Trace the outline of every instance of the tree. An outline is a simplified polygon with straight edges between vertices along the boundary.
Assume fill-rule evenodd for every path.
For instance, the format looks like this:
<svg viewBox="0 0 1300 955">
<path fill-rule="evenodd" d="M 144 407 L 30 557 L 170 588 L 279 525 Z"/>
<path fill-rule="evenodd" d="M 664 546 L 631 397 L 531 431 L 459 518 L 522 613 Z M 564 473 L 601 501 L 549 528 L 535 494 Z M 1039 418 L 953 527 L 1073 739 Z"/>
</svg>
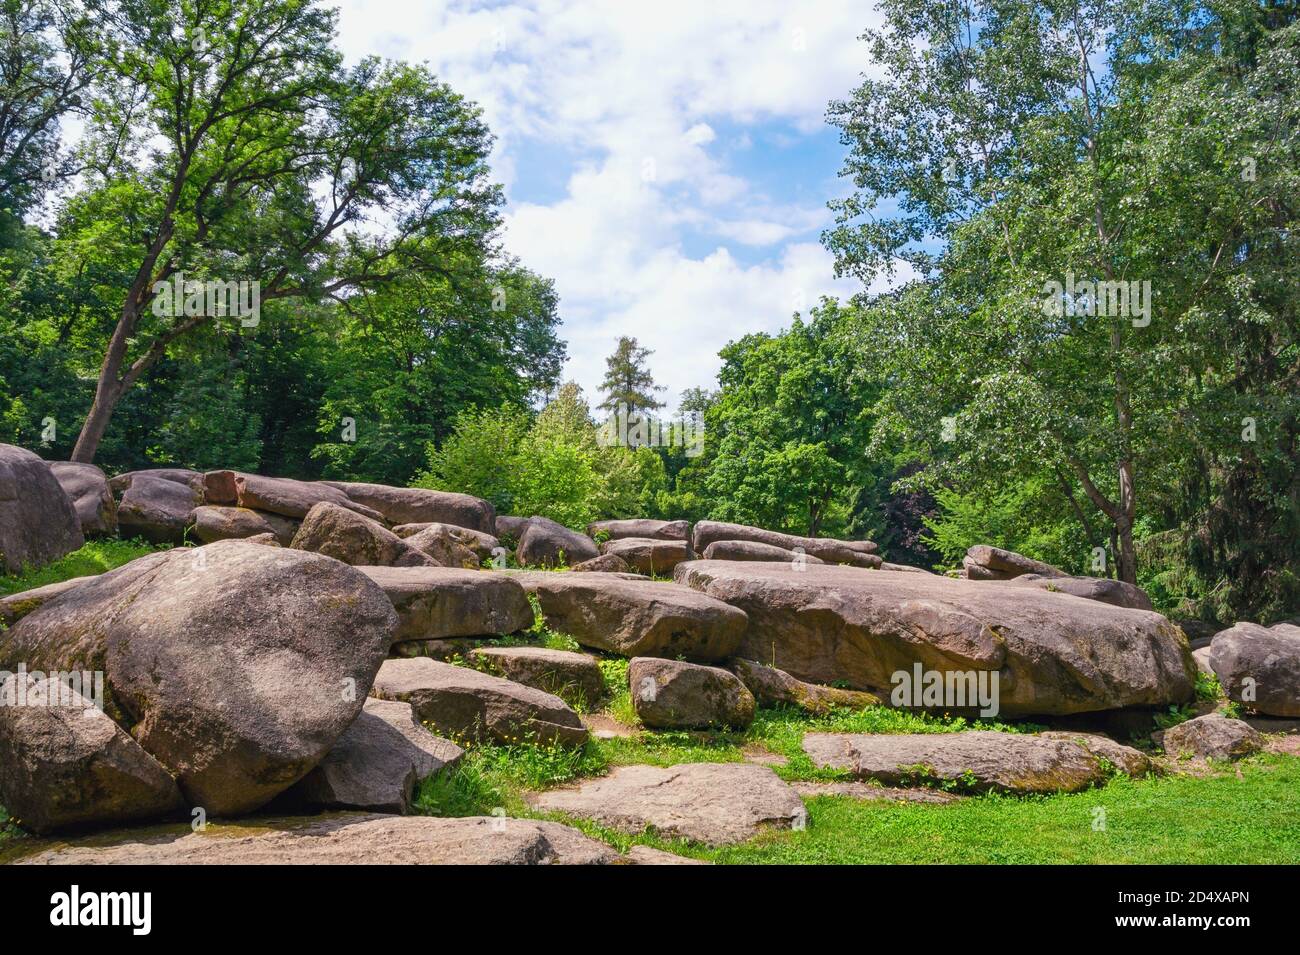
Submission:
<svg viewBox="0 0 1300 955">
<path fill-rule="evenodd" d="M 59 121 L 65 114 L 83 109 L 83 97 L 95 77 L 93 16 L 98 4 L 66 0 L 0 0 L 0 210 L 20 215 L 51 186 L 73 171 L 64 157 L 59 157 Z"/>
<path fill-rule="evenodd" d="M 241 0 L 173 5 L 146 0 L 113 0 L 99 18 L 105 37 L 98 51 L 99 74 L 84 147 L 89 192 L 64 211 L 64 230 L 74 242 L 102 233 L 124 277 L 115 321 L 100 368 L 95 396 L 73 453 L 74 460 L 91 461 L 120 398 L 180 340 L 234 319 L 221 298 L 235 281 L 250 283 L 239 324 L 249 326 L 248 303 L 257 289 L 261 301 L 342 299 L 408 274 L 444 274 L 445 263 L 458 252 L 484 257 L 490 249 L 501 194 L 486 179 L 490 137 L 476 110 L 422 68 L 367 59 L 346 70 L 333 43 L 336 14 L 308 0 Z M 159 308 L 171 283 L 180 283 L 184 307 Z M 388 228 L 363 227 L 381 210 Z"/>
<path fill-rule="evenodd" d="M 841 332 L 844 312 L 827 301 L 805 321 L 796 316 L 789 329 L 776 336 L 754 333 L 728 345 L 721 351 L 720 391 L 706 406 L 707 437 L 711 449 L 704 484 L 712 517 L 813 535 L 842 527 L 857 483 L 871 466 L 864 454 L 871 420 L 867 412 L 875 397 L 875 385 L 856 374 Z"/>
<path fill-rule="evenodd" d="M 656 392 L 664 390 L 662 386 L 656 386 L 647 364 L 648 357 L 654 352 L 638 345 L 637 339 L 629 337 L 620 337 L 615 351 L 606 360 L 607 370 L 600 389 L 606 397 L 598 407 L 611 414 L 624 413 L 628 415 L 649 413 L 664 407 L 664 403 L 655 397 Z"/>
<path fill-rule="evenodd" d="M 1266 11 L 1247 0 L 1212 5 L 1101 0 L 1084 4 L 1007 0 L 963 5 L 886 1 L 884 29 L 865 36 L 876 69 L 848 101 L 832 104 L 830 113 L 850 151 L 845 169 L 858 191 L 836 207 L 838 225 L 825 236 L 841 271 L 870 281 L 903 260 L 922 276 L 897 293 L 859 303 L 859 360 L 891 385 L 881 407 L 877 447 L 898 439 L 936 461 L 929 479 L 997 486 L 1032 478 L 1059 484 L 1083 523 L 1092 509 L 1110 538 L 1120 579 L 1137 580 L 1136 528 L 1194 459 L 1255 452 L 1239 438 L 1244 418 L 1259 418 L 1274 448 L 1294 448 L 1295 392 L 1281 393 L 1296 374 L 1294 285 L 1280 289 L 1295 272 L 1295 107 L 1284 93 L 1296 80 L 1296 26 L 1275 28 Z M 1267 381 L 1250 388 L 1238 368 L 1241 352 L 1266 357 Z M 873 215 L 888 200 L 898 212 Z"/>
</svg>

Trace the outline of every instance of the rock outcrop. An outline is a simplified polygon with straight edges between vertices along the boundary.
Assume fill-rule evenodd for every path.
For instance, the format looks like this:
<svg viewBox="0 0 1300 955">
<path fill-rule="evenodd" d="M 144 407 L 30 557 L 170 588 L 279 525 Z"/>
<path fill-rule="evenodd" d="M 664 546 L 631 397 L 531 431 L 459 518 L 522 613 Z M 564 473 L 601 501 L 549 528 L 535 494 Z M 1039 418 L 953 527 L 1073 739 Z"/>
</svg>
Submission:
<svg viewBox="0 0 1300 955">
<path fill-rule="evenodd" d="M 329 502 L 319 502 L 307 513 L 289 545 L 293 549 L 319 553 L 354 566 L 380 566 L 411 567 L 438 566 L 437 561 L 406 540 L 399 538 L 380 523 L 346 508 Z"/>
<path fill-rule="evenodd" d="M 493 534 L 495 526 L 495 510 L 489 502 L 467 494 L 416 488 L 401 488 L 367 483 L 330 481 L 322 483 L 340 490 L 355 503 L 378 512 L 384 521 L 392 525 L 419 523 L 441 523 Z"/>
<path fill-rule="evenodd" d="M 1080 743 L 1070 739 L 1050 739 L 1032 735 L 986 731 L 950 733 L 869 735 L 810 733 L 804 736 L 803 748 L 817 767 L 849 771 L 855 778 L 902 786 L 921 784 L 948 786 L 975 792 L 1040 793 L 1076 792 L 1106 781 L 1107 766 Z"/>
<path fill-rule="evenodd" d="M 887 695 L 897 673 L 911 672 L 915 663 L 936 672 L 998 672 L 1000 713 L 1005 716 L 1058 715 L 1142 706 L 1170 706 L 1193 697 L 1195 669 L 1182 632 L 1157 613 L 1124 609 L 1034 588 L 958 580 L 923 574 L 861 573 L 852 568 L 811 566 L 797 572 L 787 564 L 698 561 L 678 565 L 677 580 L 746 611 L 750 623 L 736 656 L 769 662 L 806 682 L 840 684 Z"/>
<path fill-rule="evenodd" d="M 42 566 L 81 547 L 84 541 L 77 510 L 46 462 L 30 451 L 12 445 L 0 444 L 0 570 L 9 574 L 19 574 L 23 569 Z"/>
<path fill-rule="evenodd" d="M 643 724 L 653 728 L 745 728 L 754 720 L 755 698 L 733 673 L 723 669 L 680 661 L 649 657 L 638 657 L 630 661 L 628 675 L 634 710 Z"/>
<path fill-rule="evenodd" d="M 724 660 L 736 653 L 742 643 L 747 622 L 744 612 L 706 595 L 675 584 L 627 578 L 618 575 L 534 572 L 509 574 L 537 598 L 547 626 L 574 637 L 581 645 L 625 656 L 682 657 L 690 661 L 708 663 Z"/>
<path fill-rule="evenodd" d="M 419 720 L 436 732 L 458 741 L 488 739 L 504 743 L 528 741 L 576 746 L 585 744 L 588 732 L 576 713 L 562 699 L 543 691 L 471 669 L 424 658 L 386 660 L 378 672 L 372 693 L 381 699 L 402 701 L 411 704 Z"/>
<path fill-rule="evenodd" d="M 1300 627 L 1283 623 L 1267 628 L 1248 622 L 1242 622 L 1215 635 L 1210 646 L 1209 663 L 1229 699 L 1240 702 L 1262 714 L 1283 717 L 1300 717 Z"/>
<path fill-rule="evenodd" d="M 455 744 L 432 734 L 418 722 L 410 704 L 367 698 L 361 713 L 316 767 L 278 798 L 278 804 L 313 809 L 354 809 L 403 814 L 409 811 L 415 788 L 420 781 L 457 765 L 465 751 Z"/>
<path fill-rule="evenodd" d="M 398 623 L 393 642 L 440 640 L 449 638 L 499 636 L 526 629 L 534 623 L 534 615 L 523 586 L 510 575 L 451 568 L 425 567 L 387 567 L 366 566 L 358 568 L 380 587 L 398 613 Z"/>
<path fill-rule="evenodd" d="M 636 572 L 648 575 L 670 575 L 677 564 L 689 559 L 689 544 L 683 540 L 667 540 L 628 537 L 611 540 L 599 546 L 603 556 L 618 556 Z"/>
<path fill-rule="evenodd" d="M 520 537 L 516 552 L 516 559 L 521 566 L 552 567 L 571 565 L 595 558 L 600 553 L 595 543 L 586 536 L 548 519 L 537 517 L 529 520 Z"/>
<path fill-rule="evenodd" d="M 0 670 L 15 671 L 20 660 L 32 671 L 87 670 L 105 673 L 107 712 L 176 779 L 189 802 L 215 817 L 257 810 L 314 767 L 355 719 L 390 644 L 398 618 L 386 596 L 363 574 L 324 556 L 224 540 L 209 546 L 151 554 L 66 591 L 20 621 L 0 639 Z"/>
<path fill-rule="evenodd" d="M 554 789 L 528 797 L 535 808 L 591 820 L 609 828 L 637 835 L 650 826 L 662 837 L 688 839 L 713 846 L 745 841 L 765 831 L 806 827 L 807 813 L 797 794 L 769 768 L 747 763 L 694 763 L 663 767 L 639 765 L 617 767 L 607 776 L 566 788 Z"/>
<path fill-rule="evenodd" d="M 117 532 L 116 502 L 104 472 L 93 464 L 74 462 L 50 462 L 49 466 L 54 477 L 72 501 L 85 537 L 110 536 Z"/>
<path fill-rule="evenodd" d="M 596 658 L 590 655 L 541 647 L 481 647 L 472 651 L 470 656 L 475 665 L 489 673 L 557 696 L 574 706 L 589 710 L 606 696 L 604 681 Z"/>
</svg>

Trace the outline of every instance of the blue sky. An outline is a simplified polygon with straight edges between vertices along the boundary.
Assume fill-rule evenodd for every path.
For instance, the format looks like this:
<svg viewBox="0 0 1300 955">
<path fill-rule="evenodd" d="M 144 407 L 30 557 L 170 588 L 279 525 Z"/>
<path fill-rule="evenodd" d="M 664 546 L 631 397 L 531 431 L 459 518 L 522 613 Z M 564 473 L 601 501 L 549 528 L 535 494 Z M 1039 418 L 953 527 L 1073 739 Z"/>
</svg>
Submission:
<svg viewBox="0 0 1300 955">
<path fill-rule="evenodd" d="M 594 398 L 608 356 L 620 335 L 632 335 L 655 352 L 650 365 L 671 406 L 685 387 L 715 385 L 719 347 L 751 331 L 775 331 L 824 293 L 845 296 L 859 290 L 855 282 L 834 279 L 831 259 L 818 239 L 831 220 L 825 203 L 848 189 L 837 176 L 845 151 L 823 119 L 829 99 L 848 95 L 865 67 L 864 47 L 856 38 L 876 19 L 871 4 L 844 0 L 632 3 L 543 0 L 522 3 L 444 2 L 440 0 L 340 0 L 340 44 L 350 60 L 368 54 L 426 62 L 453 87 L 481 104 L 497 140 L 493 168 L 506 189 L 505 246 L 527 266 L 555 280 L 570 358 L 565 372 Z"/>
</svg>

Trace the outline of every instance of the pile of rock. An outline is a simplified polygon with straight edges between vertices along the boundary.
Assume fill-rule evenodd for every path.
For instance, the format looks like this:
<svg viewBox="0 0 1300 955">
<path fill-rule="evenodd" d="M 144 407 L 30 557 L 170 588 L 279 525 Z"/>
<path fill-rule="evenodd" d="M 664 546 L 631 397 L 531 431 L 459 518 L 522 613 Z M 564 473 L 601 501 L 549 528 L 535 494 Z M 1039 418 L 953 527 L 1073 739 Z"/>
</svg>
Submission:
<svg viewBox="0 0 1300 955">
<path fill-rule="evenodd" d="M 815 713 L 887 703 L 931 709 L 923 698 L 900 704 L 891 692 L 901 672 L 996 674 L 998 715 L 1047 717 L 1183 704 L 1193 697 L 1195 667 L 1182 631 L 1111 581 L 1078 578 L 998 548 L 971 548 L 964 579 L 890 571 L 871 542 L 799 537 L 733 523 L 635 520 L 597 522 L 583 534 L 542 517 L 497 516 L 485 500 L 437 491 L 160 468 L 106 479 L 86 465 L 51 467 L 27 451 L 0 448 L 0 543 L 7 567 L 49 560 L 80 545 L 84 535 L 122 532 L 175 543 L 191 532 L 206 545 L 150 554 L 101 577 L 81 578 L 0 600 L 0 671 L 82 671 L 103 674 L 102 699 L 13 675 L 0 693 L 60 694 L 55 706 L 0 707 L 0 802 L 24 825 L 40 832 L 183 816 L 198 809 L 215 819 L 259 810 L 409 812 L 419 780 L 454 767 L 473 742 L 583 746 L 590 733 L 579 713 L 600 702 L 606 688 L 596 656 L 532 646 L 482 646 L 485 637 L 526 636 L 538 608 L 545 624 L 588 650 L 627 658 L 632 707 L 649 730 L 740 730 L 761 706 L 794 706 Z M 1102 781 L 1112 765 L 1135 776 L 1151 768 L 1143 754 L 1087 734 L 960 733 L 901 736 L 807 735 L 803 747 L 816 765 L 848 771 L 858 786 L 930 784 L 1012 792 L 1073 791 Z M 632 833 L 652 824 L 662 833 L 716 843 L 746 839 L 766 827 L 800 828 L 806 818 L 799 795 L 765 766 L 742 764 L 621 768 L 603 779 L 537 796 L 537 807 L 580 815 Z M 1231 696 L 1264 713 L 1299 715 L 1300 628 L 1242 625 L 1214 636 L 1208 660 Z M 443 860 L 491 820 L 426 820 L 409 825 L 371 816 L 286 824 L 282 839 L 170 840 L 159 857 L 282 857 L 305 850 L 297 832 L 364 833 L 382 846 L 401 836 Z M 510 820 L 499 854 L 539 861 L 618 861 L 613 853 L 561 825 Z M 501 569 L 508 544 L 524 567 L 572 568 L 570 572 Z M 1218 739 L 1190 724 L 1180 736 Z M 341 859 L 357 846 L 338 842 Z"/>
<path fill-rule="evenodd" d="M 1135 585 L 1114 579 L 1079 576 L 1073 576 L 1054 566 L 1005 549 L 988 545 L 975 545 L 968 549 L 957 577 L 977 581 L 1011 582 L 1020 586 L 1029 586 L 1048 591 L 1067 594 L 1131 609 L 1154 610 L 1153 606 L 1147 594 Z"/>
</svg>

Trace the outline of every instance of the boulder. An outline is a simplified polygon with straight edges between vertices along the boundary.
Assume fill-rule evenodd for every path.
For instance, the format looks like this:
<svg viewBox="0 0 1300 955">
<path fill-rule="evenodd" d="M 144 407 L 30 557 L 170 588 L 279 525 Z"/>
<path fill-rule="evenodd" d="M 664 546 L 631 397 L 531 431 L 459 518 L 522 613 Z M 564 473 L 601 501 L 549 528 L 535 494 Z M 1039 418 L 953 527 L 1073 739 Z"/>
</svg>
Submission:
<svg viewBox="0 0 1300 955">
<path fill-rule="evenodd" d="M 523 586 L 509 575 L 451 568 L 366 566 L 359 569 L 381 588 L 397 611 L 398 622 L 393 642 L 438 640 L 456 637 L 477 637 L 503 635 L 529 628 L 534 622 L 534 615 Z"/>
<path fill-rule="evenodd" d="M 634 538 L 689 542 L 690 538 L 690 522 L 683 520 L 669 521 L 646 519 L 631 519 L 627 520 L 608 520 L 598 521 L 588 525 L 587 532 L 588 536 L 594 538 L 603 533 L 607 540 L 617 540 L 627 538 Z"/>
<path fill-rule="evenodd" d="M 60 485 L 48 464 L 31 451 L 12 445 L 0 444 L 0 570 L 9 574 L 18 574 L 25 568 L 39 567 L 80 548 L 84 543 L 80 520 L 73 501 Z"/>
<path fill-rule="evenodd" d="M 599 556 L 599 550 L 593 541 L 584 535 L 544 518 L 532 518 L 519 539 L 516 551 L 516 559 L 520 565 L 549 567 L 576 564 Z"/>
<path fill-rule="evenodd" d="M 94 579 L 94 574 L 69 579 L 0 598 L 0 623 L 5 627 L 9 627 L 53 598 L 86 582 Z"/>
<path fill-rule="evenodd" d="M 631 567 L 624 559 L 614 554 L 604 554 L 598 557 L 587 560 L 573 566 L 571 570 L 575 572 L 616 573 L 627 574 L 631 572 Z"/>
<path fill-rule="evenodd" d="M 63 593 L 17 623 L 0 642 L 0 669 L 13 671 L 20 660 L 31 670 L 87 670 L 105 673 L 107 711 L 176 778 L 189 801 L 214 817 L 253 811 L 301 778 L 326 754 L 357 715 L 390 643 L 398 617 L 381 589 L 360 572 L 321 555 L 254 545 L 239 540 L 150 554 Z"/>
<path fill-rule="evenodd" d="M 298 521 L 268 512 L 260 512 L 241 507 L 202 505 L 193 510 L 194 535 L 204 544 L 226 539 L 246 539 L 269 533 L 279 545 L 289 547 L 300 525 Z"/>
<path fill-rule="evenodd" d="M 293 549 L 323 554 L 350 565 L 409 567 L 436 566 L 436 561 L 410 543 L 398 537 L 381 524 L 344 507 L 328 502 L 319 502 L 307 513 L 289 545 Z"/>
<path fill-rule="evenodd" d="M 175 813 L 183 807 L 181 794 L 171 775 L 146 751 L 92 703 L 65 683 L 29 681 L 26 675 L 10 675 L 0 689 L 0 747 L 0 802 L 15 821 L 33 832 L 46 833 L 67 828 L 135 822 Z M 28 682 L 23 706 L 9 699 L 20 679 Z"/>
<path fill-rule="evenodd" d="M 631 834 L 640 834 L 651 826 L 662 839 L 687 839 L 714 846 L 745 841 L 766 831 L 806 827 L 807 813 L 798 795 L 768 767 L 742 762 L 726 763 L 692 763 L 665 767 L 634 765 L 617 767 L 607 776 L 569 787 L 549 790 L 526 797 L 536 809 L 592 820 L 603 826 Z"/>
<path fill-rule="evenodd" d="M 535 518 L 509 515 L 496 515 L 493 533 L 501 540 L 517 544 L 522 537 L 529 524 Z"/>
<path fill-rule="evenodd" d="M 236 481 L 236 477 L 247 476 L 240 472 L 229 470 L 208 471 L 203 475 L 204 499 L 206 504 L 217 506 L 235 506 L 238 502 L 238 488 Z"/>
<path fill-rule="evenodd" d="M 918 567 L 887 562 L 882 562 L 879 569 L 888 571 L 914 573 L 926 574 L 933 575 L 934 572 Z"/>
<path fill-rule="evenodd" d="M 439 566 L 477 569 L 480 565 L 480 559 L 470 540 L 455 533 L 451 525 L 430 523 L 414 534 L 403 538 L 406 544 L 426 555 Z"/>
<path fill-rule="evenodd" d="M 715 560 L 754 561 L 782 561 L 793 562 L 800 559 L 804 564 L 820 564 L 825 563 L 819 558 L 806 554 L 799 554 L 792 550 L 761 542 L 740 540 L 736 541 L 723 540 L 710 543 L 703 552 L 704 559 Z"/>
<path fill-rule="evenodd" d="M 126 830 L 82 841 L 24 840 L 13 861 L 18 864 L 245 865 L 351 865 L 355 866 L 427 864 L 442 865 L 567 865 L 616 864 L 620 857 L 612 848 L 560 823 L 500 816 L 445 818 L 340 812 L 306 817 L 261 817 L 243 822 L 210 824 L 197 833 L 187 824 L 162 829 Z"/>
<path fill-rule="evenodd" d="M 260 533 L 244 539 L 246 542 L 261 545 L 275 547 L 279 547 L 283 546 L 277 537 L 272 533 Z"/>
<path fill-rule="evenodd" d="M 1125 609 L 1035 588 L 979 583 L 924 574 L 862 573 L 850 567 L 810 566 L 797 572 L 787 564 L 696 561 L 678 565 L 677 580 L 746 611 L 750 623 L 736 656 L 770 663 L 805 681 L 881 692 L 894 685 L 894 674 L 912 672 L 914 664 L 939 672 L 999 671 L 999 711 L 1004 716 L 1059 715 L 1143 706 L 1167 707 L 1193 698 L 1195 668 L 1182 633 L 1158 613 Z"/>
<path fill-rule="evenodd" d="M 631 660 L 629 667 L 629 684 L 634 709 L 643 724 L 652 728 L 746 728 L 753 721 L 756 700 L 742 682 L 732 673 L 720 668 L 661 658 L 639 657 Z"/>
<path fill-rule="evenodd" d="M 1066 731 L 1046 731 L 1038 734 L 1038 738 L 1042 739 L 1071 741 L 1081 746 L 1094 756 L 1105 760 L 1120 771 L 1131 777 L 1141 777 L 1153 771 L 1154 765 L 1148 756 L 1136 748 L 1118 743 L 1109 737 L 1094 733 Z"/>
<path fill-rule="evenodd" d="M 1283 623 L 1267 628 L 1248 622 L 1242 622 L 1215 635 L 1210 647 L 1210 664 L 1228 698 L 1240 702 L 1262 714 L 1283 717 L 1300 717 L 1300 627 Z"/>
<path fill-rule="evenodd" d="M 123 473 L 109 479 L 110 490 L 119 501 L 124 493 L 129 490 L 137 477 L 144 477 L 181 484 L 202 495 L 204 488 L 204 475 L 196 471 L 182 468 L 157 468 Z"/>
<path fill-rule="evenodd" d="M 989 579 L 1008 580 L 1026 574 L 1032 574 L 1044 577 L 1068 577 L 1065 572 L 1049 564 L 1035 560 L 1005 549 L 988 545 L 975 545 L 969 548 L 963 562 L 965 568 L 978 567 L 992 577 L 976 577 L 972 575 L 972 579 Z"/>
<path fill-rule="evenodd" d="M 378 698 L 411 703 L 418 719 L 436 732 L 460 741 L 490 738 L 502 743 L 514 743 L 524 740 L 573 746 L 583 746 L 588 734 L 577 714 L 560 698 L 540 690 L 487 674 L 424 657 L 411 659 L 389 659 L 381 666 L 372 691 Z"/>
<path fill-rule="evenodd" d="M 797 707 L 813 714 L 824 714 L 836 708 L 857 709 L 881 705 L 880 699 L 871 693 L 807 683 L 780 669 L 744 659 L 734 659 L 728 666 L 752 694 L 759 705 L 768 706 L 784 705 Z"/>
<path fill-rule="evenodd" d="M 1218 677 L 1214 672 L 1211 662 L 1211 651 L 1210 647 L 1201 647 L 1192 651 L 1192 655 L 1197 667 L 1198 671 L 1208 676 Z"/>
<path fill-rule="evenodd" d="M 851 542 L 825 538 L 812 538 L 782 533 L 745 525 L 710 521 L 702 521 L 695 524 L 693 544 L 694 552 L 701 555 L 709 545 L 718 541 L 751 541 L 778 547 L 788 551 L 802 550 L 805 554 L 818 557 L 822 562 L 872 568 L 880 566 L 881 558 L 866 548 L 875 548 L 874 542 Z"/>
<path fill-rule="evenodd" d="M 535 572 L 508 574 L 538 599 L 546 625 L 557 631 L 568 634 L 584 646 L 629 657 L 640 656 L 682 657 L 695 662 L 714 663 L 734 655 L 742 644 L 747 621 L 744 612 L 721 601 L 679 585 L 640 578 L 630 579 L 613 574 L 588 574 Z"/>
<path fill-rule="evenodd" d="M 669 575 L 677 564 L 690 558 L 688 541 L 680 540 L 662 540 L 647 538 L 629 538 L 613 539 L 600 545 L 601 554 L 621 557 L 634 571 L 649 575 Z"/>
<path fill-rule="evenodd" d="M 492 534 L 495 528 L 495 510 L 489 502 L 466 494 L 418 488 L 404 488 L 368 483 L 330 481 L 325 483 L 340 490 L 356 503 L 379 512 L 385 522 L 394 525 L 416 523 L 443 523 Z"/>
<path fill-rule="evenodd" d="M 482 647 L 471 651 L 471 659 L 476 666 L 494 675 L 553 694 L 574 706 L 590 709 L 606 696 L 603 677 L 596 658 L 591 655 L 539 647 Z"/>
<path fill-rule="evenodd" d="M 1166 752 L 1172 755 L 1187 755 L 1225 760 L 1236 760 L 1260 750 L 1263 746 L 1263 736 L 1243 721 L 1226 717 L 1218 713 L 1212 713 L 1177 724 L 1163 733 L 1163 745 Z"/>
<path fill-rule="evenodd" d="M 93 464 L 74 462 L 50 462 L 49 466 L 55 478 L 73 503 L 84 537 L 115 535 L 117 529 L 116 502 L 103 471 Z"/>
<path fill-rule="evenodd" d="M 1022 586 L 1031 586 L 1050 591 L 1064 593 L 1124 608 L 1152 611 L 1154 607 L 1146 592 L 1135 585 L 1112 579 L 1076 576 L 1061 576 L 1047 577 L 1034 573 L 1012 577 L 1011 584 Z"/>
<path fill-rule="evenodd" d="M 444 528 L 461 543 L 473 550 L 481 562 L 485 562 L 493 558 L 501 548 L 500 541 L 495 536 L 478 530 L 433 522 L 423 522 L 397 525 L 393 528 L 393 532 L 403 539 L 408 539 L 431 528 Z"/>
<path fill-rule="evenodd" d="M 989 731 L 972 731 L 953 733 L 864 735 L 860 734 L 807 733 L 801 745 L 816 767 L 848 771 L 857 779 L 876 780 L 886 785 L 944 784 L 975 792 L 1038 793 L 1077 792 L 1105 781 L 1108 773 L 1103 762 L 1074 740 Z"/>
<path fill-rule="evenodd" d="M 117 509 L 119 534 L 125 538 L 140 537 L 152 543 L 184 544 L 187 530 L 192 524 L 194 510 L 203 503 L 202 478 L 198 473 L 169 469 L 141 471 L 121 476 L 131 478 L 123 488 Z"/>
<path fill-rule="evenodd" d="M 360 809 L 401 814 L 408 813 L 416 786 L 421 781 L 459 763 L 465 751 L 450 741 L 437 737 L 420 725 L 410 704 L 367 698 L 362 711 L 318 765 L 279 798 L 280 804 L 316 809 Z"/>
<path fill-rule="evenodd" d="M 340 488 L 321 482 L 311 482 L 249 474 L 236 473 L 233 479 L 236 492 L 236 502 L 239 506 L 255 510 L 270 512 L 293 518 L 304 518 L 313 507 L 320 503 L 329 503 L 358 513 L 376 522 L 383 522 L 383 516 L 379 511 L 353 501 Z"/>
</svg>

